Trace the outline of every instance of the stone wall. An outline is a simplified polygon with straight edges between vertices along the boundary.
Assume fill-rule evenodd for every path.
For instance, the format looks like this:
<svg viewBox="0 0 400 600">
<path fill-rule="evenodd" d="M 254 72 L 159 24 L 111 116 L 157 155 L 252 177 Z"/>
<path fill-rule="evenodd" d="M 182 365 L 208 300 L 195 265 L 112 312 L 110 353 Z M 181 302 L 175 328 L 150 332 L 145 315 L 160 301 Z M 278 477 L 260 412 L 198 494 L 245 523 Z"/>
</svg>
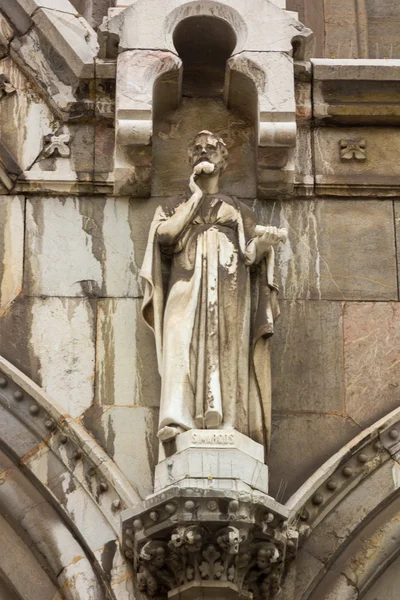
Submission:
<svg viewBox="0 0 400 600">
<path fill-rule="evenodd" d="M 3 251 L 2 293 L 3 311 L 0 320 L 0 343 L 3 355 L 40 385 L 75 418 L 82 420 L 143 495 L 151 491 L 151 476 L 158 452 L 154 435 L 160 386 L 152 335 L 142 321 L 140 311 L 142 293 L 139 273 L 149 226 L 158 200 L 94 197 L 1 196 L 1 238 Z M 287 498 L 314 470 L 355 435 L 398 405 L 399 356 L 396 227 L 400 208 L 396 199 L 312 197 L 270 202 L 248 200 L 262 221 L 289 228 L 289 243 L 278 252 L 281 315 L 273 341 L 273 432 L 270 462 L 271 492 Z"/>
<path fill-rule="evenodd" d="M 314 31 L 316 38 L 313 56 L 331 58 L 369 58 L 373 59 L 392 58 L 400 58 L 400 43 L 398 37 L 398 30 L 400 22 L 400 6 L 396 0 L 287 0 L 287 8 L 298 12 L 300 20 Z"/>
<path fill-rule="evenodd" d="M 348 494 L 348 512 L 354 517 L 352 530 L 344 518 L 341 529 L 357 532 L 363 516 L 374 515 L 399 490 L 397 430 L 389 417 L 384 432 L 368 428 L 399 406 L 400 352 L 400 60 L 376 61 L 370 59 L 400 58 L 400 7 L 393 0 L 288 0 L 286 7 L 316 33 L 312 61 L 306 50 L 310 34 L 299 25 L 304 44 L 272 51 L 290 66 L 277 85 L 279 69 L 262 56 L 252 63 L 247 52 L 239 66 L 230 64 L 232 83 L 230 92 L 222 96 L 224 65 L 211 94 L 203 93 L 208 83 L 207 70 L 195 91 L 184 81 L 182 98 L 177 84 L 182 64 L 171 49 L 136 52 L 131 37 L 132 9 L 123 27 L 121 16 L 124 6 L 135 7 L 136 1 L 58 0 L 69 11 L 27 2 L 24 16 L 0 0 L 0 355 L 42 388 L 59 408 L 54 420 L 88 436 L 85 459 L 91 456 L 92 444 L 105 450 L 98 463 L 110 462 L 130 483 L 134 492 L 112 507 L 108 498 L 100 499 L 112 486 L 102 475 L 96 484 L 88 483 L 94 515 L 106 509 L 113 515 L 119 537 L 119 511 L 153 492 L 153 475 L 159 452 L 157 435 L 160 382 L 152 333 L 141 318 L 143 288 L 140 274 L 149 228 L 159 202 L 166 197 L 188 194 L 187 145 L 201 128 L 216 131 L 226 141 L 230 153 L 230 169 L 222 180 L 221 191 L 245 202 L 257 214 L 258 222 L 283 227 L 290 233 L 287 243 L 276 252 L 281 314 L 272 342 L 272 440 L 269 458 L 270 494 L 280 502 L 288 502 L 301 522 L 306 504 L 317 532 L 298 562 L 303 597 L 288 587 L 285 600 L 312 599 L 306 590 L 315 573 L 323 570 L 340 547 L 335 545 L 336 513 L 317 531 L 328 489 L 332 494 L 339 479 Z M 52 479 L 40 461 L 45 436 L 54 436 L 58 452 L 60 431 L 44 432 L 22 458 L 36 467 L 35 478 L 49 486 L 42 493 L 57 499 L 59 473 Z M 260 130 L 270 117 L 283 131 L 291 118 L 293 141 L 262 146 Z M 118 42 L 139 76 L 125 88 L 116 86 Z M 107 563 L 106 571 L 122 588 L 124 580 L 107 556 L 107 543 L 89 545 L 82 535 L 84 551 Z M 272 38 L 276 26 L 292 31 L 282 0 L 267 5 L 276 17 L 270 32 Z M 85 514 L 78 514 L 80 504 L 71 504 L 67 524 L 79 538 Z M 385 488 L 375 495 L 382 473 L 358 487 L 363 469 L 385 468 Z M 280 183 L 275 194 L 258 197 L 260 174 Z M 387 593 L 387 579 L 372 583 L 366 599 Z M 37 559 L 18 539 L 14 555 Z M 383 460 L 375 436 L 380 435 L 391 453 Z M 362 515 L 358 515 L 357 493 L 370 503 Z M 0 517 L 0 538 L 15 536 Z M 328 531 L 331 545 L 325 556 L 322 531 Z M 321 556 L 317 567 L 308 563 L 316 547 Z M 297 149 L 292 69 L 295 71 Z M 110 29 L 100 25 L 110 7 Z M 64 499 L 79 486 L 72 478 Z M 338 451 L 335 465 L 320 467 Z M 144 183 L 135 187 L 137 172 L 144 173 Z M 117 597 L 132 600 L 131 587 Z M 242 87 L 245 77 L 263 80 Z M 343 460 L 354 461 L 343 476 Z M 158 72 L 164 73 L 160 86 L 154 84 Z M 352 495 L 354 473 L 360 478 Z M 371 454 L 358 456 L 360 445 Z M 42 580 L 53 595 L 52 581 Z M 327 487 L 332 472 L 335 487 Z M 243 105 L 230 101 L 243 97 Z"/>
</svg>

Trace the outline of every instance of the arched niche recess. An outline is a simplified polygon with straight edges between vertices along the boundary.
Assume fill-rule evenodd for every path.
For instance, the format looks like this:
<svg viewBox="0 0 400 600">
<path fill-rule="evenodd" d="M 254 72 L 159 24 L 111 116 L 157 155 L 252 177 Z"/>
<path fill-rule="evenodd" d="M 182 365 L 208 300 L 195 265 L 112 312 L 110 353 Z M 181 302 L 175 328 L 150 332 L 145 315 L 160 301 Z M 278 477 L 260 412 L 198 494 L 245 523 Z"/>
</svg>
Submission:
<svg viewBox="0 0 400 600">
<path fill-rule="evenodd" d="M 188 170 L 182 171 L 182 149 L 187 145 L 186 132 L 191 137 L 201 129 L 213 129 L 225 138 L 233 150 L 229 180 L 225 178 L 223 192 L 245 198 L 266 197 L 291 191 L 294 180 L 294 150 L 296 143 L 296 131 L 293 54 L 298 61 L 306 58 L 312 34 L 288 13 L 268 0 L 255 0 L 251 4 L 245 0 L 197 1 L 171 0 L 161 3 L 151 0 L 139 0 L 101 26 L 104 53 L 109 39 L 118 40 L 116 128 L 115 193 L 140 197 L 180 193 L 187 184 Z M 165 113 L 174 109 L 179 112 L 188 99 L 196 100 L 196 105 L 190 118 L 179 114 L 175 120 Z M 179 137 L 181 152 L 179 162 L 172 147 Z M 234 118 L 222 120 L 223 102 Z M 237 138 L 229 140 L 235 129 Z M 169 142 L 168 150 L 161 150 Z"/>
<path fill-rule="evenodd" d="M 230 103 L 225 93 L 227 64 L 237 46 L 237 34 L 228 22 L 218 17 L 201 15 L 188 17 L 179 21 L 172 33 L 174 47 L 182 63 L 181 75 L 182 81 L 181 93 L 178 106 L 167 105 L 165 99 L 172 96 L 167 90 L 173 83 L 170 72 L 156 79 L 153 91 L 154 122 L 153 145 L 153 165 L 152 196 L 186 193 L 190 171 L 187 158 L 187 147 L 199 130 L 205 129 L 212 130 L 223 138 L 229 148 L 229 177 L 222 178 L 221 191 L 230 195 L 253 198 L 256 194 L 257 107 L 257 93 L 253 81 L 246 75 L 242 75 L 242 94 L 239 102 Z"/>
</svg>

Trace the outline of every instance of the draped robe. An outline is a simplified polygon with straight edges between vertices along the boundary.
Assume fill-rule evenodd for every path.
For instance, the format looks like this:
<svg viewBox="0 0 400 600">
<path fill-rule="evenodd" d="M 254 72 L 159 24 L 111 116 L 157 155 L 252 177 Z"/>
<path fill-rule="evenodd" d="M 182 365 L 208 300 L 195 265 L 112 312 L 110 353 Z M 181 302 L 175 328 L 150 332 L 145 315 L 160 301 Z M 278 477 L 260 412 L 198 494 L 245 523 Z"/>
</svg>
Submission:
<svg viewBox="0 0 400 600">
<path fill-rule="evenodd" d="M 255 215 L 247 206 L 234 199 L 221 194 L 204 197 L 194 217 L 173 244 L 167 244 L 158 231 L 161 224 L 174 214 L 180 200 L 168 200 L 157 209 L 151 227 L 141 274 L 145 281 L 144 300 L 142 310 L 144 318 L 155 334 L 159 370 L 162 380 L 159 427 L 176 424 L 186 430 L 197 428 L 217 429 L 234 428 L 268 448 L 270 432 L 271 387 L 269 338 L 273 333 L 275 320 L 279 313 L 277 298 L 278 289 L 274 280 L 274 251 L 272 247 L 261 257 L 252 241 L 257 240 Z"/>
</svg>

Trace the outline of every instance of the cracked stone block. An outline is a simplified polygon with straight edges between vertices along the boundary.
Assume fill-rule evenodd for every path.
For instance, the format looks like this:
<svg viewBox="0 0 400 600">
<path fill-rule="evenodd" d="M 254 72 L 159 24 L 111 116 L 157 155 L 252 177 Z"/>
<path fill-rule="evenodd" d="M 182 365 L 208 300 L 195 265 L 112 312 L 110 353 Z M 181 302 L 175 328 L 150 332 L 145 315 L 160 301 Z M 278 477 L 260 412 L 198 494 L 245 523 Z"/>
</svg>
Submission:
<svg viewBox="0 0 400 600">
<path fill-rule="evenodd" d="M 361 50 L 358 43 L 359 31 L 358 11 L 362 5 L 356 7 L 356 3 L 350 2 L 346 0 L 337 0 L 333 2 L 330 0 L 323 0 L 325 29 L 325 45 L 324 56 L 327 58 L 362 58 L 367 57 L 359 51 Z"/>
<path fill-rule="evenodd" d="M 281 292 L 280 297 L 286 299 L 298 299 L 380 301 L 398 300 L 393 213 L 393 203 L 389 200 L 319 199 L 261 203 L 255 203 L 255 209 L 262 224 L 270 223 L 288 229 L 289 235 L 286 245 L 280 244 L 277 250 L 277 275 Z"/>
<path fill-rule="evenodd" d="M 139 225 L 136 221 L 134 204 L 125 198 L 106 199 L 101 197 L 61 197 L 59 198 L 29 198 L 27 208 L 26 265 L 26 292 L 30 295 L 62 296 L 115 297 L 137 297 L 142 295 L 139 277 L 139 269 L 136 254 L 136 245 L 135 232 Z"/>
<path fill-rule="evenodd" d="M 268 461 L 270 472 L 270 494 L 280 502 L 284 502 L 327 460 L 345 444 L 351 440 L 359 433 L 360 429 L 351 419 L 336 415 L 313 413 L 296 414 L 289 412 L 273 412 L 271 449 Z"/>
<path fill-rule="evenodd" d="M 277 322 L 271 345 L 273 382 L 272 387 L 273 406 L 275 410 L 300 411 L 307 411 L 342 414 L 344 407 L 343 337 L 342 305 L 338 302 L 288 301 L 280 301 L 281 315 Z"/>
<path fill-rule="evenodd" d="M 91 78 L 94 74 L 94 59 L 98 52 L 98 47 L 97 35 L 85 20 L 77 16 L 77 12 L 73 9 L 74 14 L 45 8 L 40 8 L 34 14 L 32 18 L 37 27 L 50 45 L 60 55 L 67 65 L 72 74 L 77 78 Z"/>
<path fill-rule="evenodd" d="M 85 299 L 63 298 L 25 298 L 16 300 L 0 319 L 0 346 L 2 355 L 40 385 L 48 395 L 63 408 L 64 412 L 74 417 L 78 416 L 93 403 L 95 366 L 94 313 L 91 303 Z"/>
<path fill-rule="evenodd" d="M 96 403 L 102 405 L 151 406 L 159 406 L 160 384 L 154 338 L 153 334 L 142 318 L 141 311 L 142 299 L 125 299 L 109 299 L 101 300 L 98 304 L 97 320 L 96 373 Z"/>
<path fill-rule="evenodd" d="M 396 59 L 400 58 L 400 44 L 398 34 L 400 23 L 400 6 L 397 0 L 387 0 L 383 3 L 376 0 L 368 0 L 367 4 L 368 22 L 368 44 L 370 57 L 382 59 L 391 58 Z"/>
<path fill-rule="evenodd" d="M 392 187 L 396 189 L 399 180 L 400 168 L 397 158 L 400 147 L 400 142 L 396 127 L 362 127 L 333 128 L 321 127 L 314 130 L 315 177 L 318 194 L 324 195 L 326 193 L 338 196 L 356 195 L 374 198 L 378 195 L 394 195 L 397 193 L 384 191 Z M 387 82 L 393 92 L 388 91 L 389 96 L 379 100 L 379 92 L 369 100 L 369 95 L 364 96 L 362 91 L 363 81 L 358 82 L 359 98 L 355 96 L 351 98 L 349 112 L 354 105 L 360 106 L 364 109 L 365 117 L 370 110 L 371 118 L 375 118 L 376 112 L 376 105 L 380 103 L 389 106 L 397 104 L 399 89 L 397 81 L 386 82 L 381 80 L 378 86 L 384 86 Z M 365 158 L 361 160 L 356 156 L 346 160 L 341 156 L 340 145 L 342 140 L 357 141 L 366 140 L 366 147 Z M 345 72 L 343 72 L 343 79 L 341 83 L 344 87 L 343 95 L 344 101 L 334 97 L 331 99 L 327 93 L 326 104 L 339 105 L 346 101 L 346 92 L 349 88 L 349 80 L 345 79 Z M 337 81 L 332 80 L 332 89 L 334 94 Z M 351 78 L 357 78 L 356 64 Z M 367 74 L 363 74 L 363 78 L 367 78 Z M 396 70 L 396 80 L 399 75 Z M 372 70 L 371 77 L 375 76 Z"/>
<path fill-rule="evenodd" d="M 304 550 L 309 552 L 316 558 L 326 564 L 332 559 L 345 540 L 349 539 L 351 535 L 363 521 L 367 517 L 373 513 L 391 494 L 396 492 L 398 487 L 397 481 L 400 471 L 400 466 L 394 460 L 389 460 L 367 477 L 359 482 L 356 488 L 343 499 L 325 518 L 315 529 L 312 536 L 304 543 Z M 347 566 L 347 575 L 355 575 L 357 571 L 351 573 Z M 371 556 L 374 551 L 371 547 Z M 320 597 L 326 598 L 322 594 Z"/>
<path fill-rule="evenodd" d="M 346 303 L 344 313 L 344 353 L 346 410 L 350 417 L 363 427 L 367 427 L 399 406 L 400 367 L 400 303 Z"/>
<path fill-rule="evenodd" d="M 376 600 L 383 597 L 386 600 L 397 600 L 398 590 L 400 586 L 400 560 L 398 557 L 383 573 L 364 596 L 365 600 Z"/>
<path fill-rule="evenodd" d="M 154 409 L 145 407 L 112 406 L 107 407 L 94 406 L 85 412 L 82 424 L 90 431 L 108 454 L 114 461 L 128 479 L 142 499 L 153 492 L 153 476 L 158 454 L 158 441 L 156 435 L 156 429 L 158 421 L 158 411 Z"/>
<path fill-rule="evenodd" d="M 0 581 L 0 597 L 9 600 L 17 600 L 17 598 L 29 598 L 32 600 L 53 600 L 58 598 L 57 589 L 35 556 L 28 544 L 17 533 L 7 519 L 1 516 L 0 519 L 0 549 L 2 560 L 2 577 Z"/>
<path fill-rule="evenodd" d="M 12 38 L 14 34 L 13 29 L 8 21 L 3 14 L 0 14 L 0 59 L 8 53 L 8 45 Z"/>
<path fill-rule="evenodd" d="M 22 291 L 23 271 L 24 222 L 24 215 L 25 199 L 20 196 L 0 196 L 0 315 L 18 295 Z"/>
<path fill-rule="evenodd" d="M 58 123 L 51 111 L 38 94 L 33 90 L 32 86 L 16 64 L 9 57 L 0 61 L 0 74 L 4 75 L 17 91 L 7 95 L 1 99 L 0 137 L 2 142 L 14 158 L 20 170 L 28 170 L 39 156 L 43 147 L 43 138 L 57 129 Z"/>
</svg>

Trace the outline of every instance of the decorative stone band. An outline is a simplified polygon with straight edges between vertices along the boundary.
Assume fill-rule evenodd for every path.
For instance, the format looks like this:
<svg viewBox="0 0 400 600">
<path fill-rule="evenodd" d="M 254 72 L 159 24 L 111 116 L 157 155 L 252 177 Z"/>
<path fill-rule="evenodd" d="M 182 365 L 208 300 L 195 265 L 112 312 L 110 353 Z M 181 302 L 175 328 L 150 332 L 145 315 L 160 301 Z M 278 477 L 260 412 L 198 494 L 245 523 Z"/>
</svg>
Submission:
<svg viewBox="0 0 400 600">
<path fill-rule="evenodd" d="M 197 597 L 200 588 L 206 583 L 212 597 L 225 598 L 271 598 L 278 594 L 287 563 L 295 554 L 297 546 L 297 533 L 287 528 L 287 513 L 284 507 L 268 496 L 259 492 L 247 493 L 209 489 L 181 488 L 174 486 L 148 498 L 139 507 L 123 512 L 123 545 L 126 557 L 134 562 L 138 587 L 149 597 L 190 599 Z"/>
<path fill-rule="evenodd" d="M 18 457 L 20 465 L 29 471 L 38 486 L 46 488 L 60 508 L 68 513 L 72 510 L 69 516 L 74 522 L 73 508 L 68 501 L 68 496 L 58 484 L 61 479 L 70 480 L 72 489 L 80 489 L 83 493 L 86 505 L 93 504 L 102 515 L 107 525 L 118 536 L 120 530 L 119 523 L 120 509 L 137 504 L 140 498 L 110 458 L 80 424 L 67 415 L 35 384 L 6 360 L 0 356 L 0 439 L 11 454 Z M 53 478 L 48 475 L 57 471 L 57 478 Z"/>
<path fill-rule="evenodd" d="M 400 457 L 400 409 L 397 409 L 358 436 L 324 464 L 289 500 L 286 505 L 290 512 L 289 524 L 300 520 L 299 532 L 302 539 L 307 537 L 319 524 L 323 520 L 365 479 L 381 468 L 392 458 L 397 461 Z"/>
</svg>

